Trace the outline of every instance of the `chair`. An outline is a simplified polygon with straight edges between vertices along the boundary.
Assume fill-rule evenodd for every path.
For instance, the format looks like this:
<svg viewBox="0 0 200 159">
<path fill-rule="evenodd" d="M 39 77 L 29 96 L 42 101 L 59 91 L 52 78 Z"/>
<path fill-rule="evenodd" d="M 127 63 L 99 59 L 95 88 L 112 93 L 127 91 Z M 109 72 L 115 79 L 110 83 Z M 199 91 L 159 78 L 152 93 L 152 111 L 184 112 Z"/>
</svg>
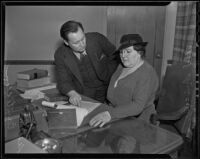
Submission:
<svg viewBox="0 0 200 159">
<path fill-rule="evenodd" d="M 195 116 L 195 70 L 192 65 L 187 63 L 182 62 L 178 62 L 174 63 L 174 61 L 172 64 L 167 66 L 166 72 L 165 76 L 163 80 L 163 84 L 161 89 L 161 93 L 159 94 L 159 98 L 156 106 L 157 114 L 152 114 L 151 118 L 153 122 L 151 123 L 159 123 L 159 126 L 164 127 L 168 126 L 167 130 L 171 130 L 173 129 L 185 139 L 186 138 L 191 136 L 191 129 L 193 129 L 192 124 L 194 120 Z M 154 121 L 156 120 L 157 122 Z"/>
</svg>

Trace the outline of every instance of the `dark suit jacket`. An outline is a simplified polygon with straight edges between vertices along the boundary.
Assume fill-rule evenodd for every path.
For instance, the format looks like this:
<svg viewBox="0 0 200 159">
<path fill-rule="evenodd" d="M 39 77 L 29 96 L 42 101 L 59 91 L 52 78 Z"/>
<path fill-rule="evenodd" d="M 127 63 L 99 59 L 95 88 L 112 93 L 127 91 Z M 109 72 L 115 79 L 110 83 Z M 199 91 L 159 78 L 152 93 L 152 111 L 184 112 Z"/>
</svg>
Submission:
<svg viewBox="0 0 200 159">
<path fill-rule="evenodd" d="M 105 84 L 108 85 L 111 77 L 117 66 L 117 62 L 115 60 L 115 53 L 116 49 L 114 45 L 110 43 L 106 37 L 99 33 L 94 32 L 96 33 L 86 33 L 86 51 L 88 55 L 89 59 L 90 59 L 99 79 Z M 70 90 L 75 90 L 80 93 L 83 93 L 83 83 L 77 63 L 74 55 L 73 54 L 72 49 L 67 46 L 63 43 L 56 51 L 54 55 L 56 72 L 57 86 L 61 93 L 66 95 Z"/>
</svg>

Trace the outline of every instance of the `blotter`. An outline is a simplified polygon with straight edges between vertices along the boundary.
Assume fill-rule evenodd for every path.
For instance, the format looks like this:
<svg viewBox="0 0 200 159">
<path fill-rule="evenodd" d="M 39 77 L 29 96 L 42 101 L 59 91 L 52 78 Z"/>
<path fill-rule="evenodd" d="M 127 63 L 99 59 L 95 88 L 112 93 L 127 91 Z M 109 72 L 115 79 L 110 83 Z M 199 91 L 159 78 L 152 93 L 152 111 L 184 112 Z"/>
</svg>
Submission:
<svg viewBox="0 0 200 159">
<path fill-rule="evenodd" d="M 68 103 L 66 105 L 62 104 L 58 104 L 51 102 L 46 102 L 47 101 L 43 102 L 43 104 L 49 107 L 52 107 L 47 110 L 48 117 L 49 129 L 59 129 L 75 127 L 79 127 L 86 116 L 92 111 L 100 105 L 102 104 L 100 103 L 96 103 L 85 101 L 81 101 L 81 106 L 79 107 L 72 105 Z"/>
</svg>

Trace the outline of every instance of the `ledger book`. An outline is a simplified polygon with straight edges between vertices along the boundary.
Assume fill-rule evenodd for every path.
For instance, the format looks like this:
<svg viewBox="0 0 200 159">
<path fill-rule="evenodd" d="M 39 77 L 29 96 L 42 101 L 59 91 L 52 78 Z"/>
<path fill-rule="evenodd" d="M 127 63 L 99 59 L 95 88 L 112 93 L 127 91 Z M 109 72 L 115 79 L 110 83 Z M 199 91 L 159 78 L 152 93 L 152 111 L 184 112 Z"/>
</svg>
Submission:
<svg viewBox="0 0 200 159">
<path fill-rule="evenodd" d="M 34 69 L 27 70 L 23 71 L 17 73 L 17 79 L 24 79 L 28 80 L 40 78 L 49 76 L 48 75 L 48 71 L 46 70 L 34 68 Z"/>
</svg>

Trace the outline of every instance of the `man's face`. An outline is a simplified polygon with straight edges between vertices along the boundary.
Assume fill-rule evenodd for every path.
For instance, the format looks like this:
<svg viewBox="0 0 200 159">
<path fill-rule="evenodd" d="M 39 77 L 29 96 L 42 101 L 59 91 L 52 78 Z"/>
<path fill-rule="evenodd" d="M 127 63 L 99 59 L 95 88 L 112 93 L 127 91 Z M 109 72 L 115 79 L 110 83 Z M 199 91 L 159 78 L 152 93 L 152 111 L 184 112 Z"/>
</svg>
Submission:
<svg viewBox="0 0 200 159">
<path fill-rule="evenodd" d="M 65 42 L 74 52 L 78 52 L 81 53 L 85 51 L 86 45 L 86 40 L 85 35 L 81 28 L 78 28 L 78 31 L 73 33 L 73 32 L 68 34 L 68 41 L 65 41 Z"/>
</svg>

